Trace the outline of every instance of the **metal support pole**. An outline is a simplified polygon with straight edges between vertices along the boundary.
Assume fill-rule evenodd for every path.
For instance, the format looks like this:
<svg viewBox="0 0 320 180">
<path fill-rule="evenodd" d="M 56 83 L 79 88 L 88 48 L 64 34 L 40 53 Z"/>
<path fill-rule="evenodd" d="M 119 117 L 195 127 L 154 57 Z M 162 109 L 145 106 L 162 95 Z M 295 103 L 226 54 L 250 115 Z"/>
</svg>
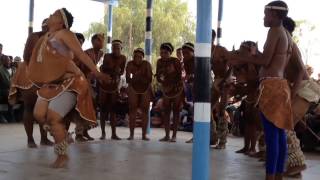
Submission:
<svg viewBox="0 0 320 180">
<path fill-rule="evenodd" d="M 34 12 L 34 0 L 30 0 L 29 9 L 29 23 L 28 32 L 30 35 L 33 31 L 33 26 Z"/>
<path fill-rule="evenodd" d="M 222 36 L 222 29 L 221 25 L 223 13 L 223 0 L 219 0 L 219 5 L 218 14 L 218 18 L 217 33 L 217 44 L 220 45 L 220 41 Z"/>
<path fill-rule="evenodd" d="M 210 158 L 209 154 L 210 129 L 211 101 L 210 94 L 211 96 L 210 84 L 211 86 L 211 68 L 210 61 L 211 53 L 212 19 L 212 0 L 197 0 L 197 24 L 196 33 L 195 56 L 195 93 L 194 116 L 194 126 L 193 130 L 194 138 L 193 146 L 192 163 L 192 180 L 210 180 Z"/>
<path fill-rule="evenodd" d="M 112 19 L 113 13 L 113 6 L 114 5 L 110 4 L 108 6 L 108 22 L 105 23 L 108 24 L 107 33 L 107 53 L 111 53 L 112 49 L 111 49 L 112 33 L 112 21 L 113 17 Z"/>
<path fill-rule="evenodd" d="M 146 60 L 151 63 L 152 63 L 152 18 L 153 12 L 152 14 L 153 8 L 153 0 L 147 0 L 146 18 L 146 24 L 145 41 L 145 52 Z M 150 115 L 151 107 L 149 109 L 148 124 L 147 133 L 150 134 L 151 132 L 151 128 L 150 122 L 151 124 L 151 119 Z M 151 103 L 150 106 L 152 105 Z"/>
</svg>

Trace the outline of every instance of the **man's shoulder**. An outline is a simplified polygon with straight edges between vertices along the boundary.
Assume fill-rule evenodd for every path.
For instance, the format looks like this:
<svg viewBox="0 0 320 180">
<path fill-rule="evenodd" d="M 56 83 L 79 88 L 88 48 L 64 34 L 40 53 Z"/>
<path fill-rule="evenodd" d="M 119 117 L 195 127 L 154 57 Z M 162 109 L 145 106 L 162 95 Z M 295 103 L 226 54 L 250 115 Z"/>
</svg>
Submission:
<svg viewBox="0 0 320 180">
<path fill-rule="evenodd" d="M 83 52 L 89 53 L 87 52 L 92 52 L 93 50 L 93 48 L 88 48 L 90 49 L 87 49 Z"/>
<path fill-rule="evenodd" d="M 126 56 L 121 54 L 120 57 L 120 58 L 122 61 L 126 61 L 127 60 Z"/>
<path fill-rule="evenodd" d="M 132 60 L 127 63 L 127 67 L 133 65 L 133 60 Z"/>
<path fill-rule="evenodd" d="M 170 57 L 170 60 L 174 61 L 176 64 L 181 64 L 180 60 L 178 58 L 174 57 Z"/>
<path fill-rule="evenodd" d="M 151 66 L 151 63 L 149 61 L 145 60 L 143 60 L 143 65 L 147 66 Z"/>
<path fill-rule="evenodd" d="M 46 34 L 45 32 L 39 31 L 40 32 L 35 32 L 31 33 L 31 36 L 36 36 L 40 37 Z"/>
<path fill-rule="evenodd" d="M 36 40 L 41 38 L 44 34 L 43 32 L 35 32 L 31 33 L 28 37 L 29 42 L 31 40 Z"/>
<path fill-rule="evenodd" d="M 113 56 L 109 53 L 107 53 L 104 55 L 104 59 L 111 59 L 112 57 Z"/>
<path fill-rule="evenodd" d="M 180 61 L 178 58 L 174 57 L 170 57 L 171 60 Z"/>
</svg>

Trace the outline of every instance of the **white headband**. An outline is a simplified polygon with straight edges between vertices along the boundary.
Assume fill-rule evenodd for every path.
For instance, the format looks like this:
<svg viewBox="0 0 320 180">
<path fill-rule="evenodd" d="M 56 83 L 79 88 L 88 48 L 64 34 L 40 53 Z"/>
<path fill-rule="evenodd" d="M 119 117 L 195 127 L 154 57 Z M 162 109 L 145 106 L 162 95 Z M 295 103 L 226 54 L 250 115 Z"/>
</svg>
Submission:
<svg viewBox="0 0 320 180">
<path fill-rule="evenodd" d="M 142 48 L 138 48 L 133 51 L 135 52 L 142 52 L 140 53 L 144 54 L 144 50 Z"/>
<path fill-rule="evenodd" d="M 194 47 L 188 44 L 185 44 L 181 47 L 184 48 L 189 48 L 193 50 L 194 50 Z"/>
<path fill-rule="evenodd" d="M 68 29 L 69 29 L 68 21 L 65 13 L 63 9 L 60 9 L 60 12 L 62 16 L 64 23 L 64 24 L 67 30 Z"/>
<path fill-rule="evenodd" d="M 168 44 L 164 44 L 163 46 L 168 48 L 169 50 L 170 48 L 171 53 L 173 51 L 172 47 Z"/>
<path fill-rule="evenodd" d="M 288 11 L 289 9 L 285 7 L 273 6 L 265 6 L 265 9 L 278 10 L 284 11 Z"/>
<path fill-rule="evenodd" d="M 122 46 L 122 43 L 118 41 L 114 41 L 113 43 L 112 41 L 112 45 L 118 45 Z"/>
</svg>

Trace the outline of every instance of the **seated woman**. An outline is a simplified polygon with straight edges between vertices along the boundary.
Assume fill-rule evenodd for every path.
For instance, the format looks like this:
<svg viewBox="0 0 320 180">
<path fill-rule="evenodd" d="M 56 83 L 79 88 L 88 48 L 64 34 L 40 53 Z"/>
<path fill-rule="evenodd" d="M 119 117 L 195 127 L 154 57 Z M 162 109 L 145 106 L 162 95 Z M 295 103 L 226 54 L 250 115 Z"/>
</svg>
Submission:
<svg viewBox="0 0 320 180">
<path fill-rule="evenodd" d="M 96 77 L 98 79 L 105 83 L 110 79 L 107 76 L 100 73 L 88 55 L 82 51 L 81 47 L 74 33 L 69 30 L 73 22 L 73 17 L 70 12 L 64 8 L 56 11 L 48 18 L 48 31 L 37 43 L 33 52 L 28 68 L 28 78 L 40 88 L 37 92 L 38 98 L 34 110 L 34 115 L 38 122 L 42 124 L 46 124 L 46 129 L 50 131 L 55 141 L 54 151 L 58 156 L 52 167 L 56 168 L 60 168 L 64 166 L 68 160 L 67 151 L 67 133 L 63 119 L 73 108 L 78 112 L 82 121 L 81 128 L 92 127 L 97 125 L 95 113 L 89 89 L 88 82 L 82 73 L 72 60 L 76 56 L 81 62 L 87 66 Z"/>
</svg>

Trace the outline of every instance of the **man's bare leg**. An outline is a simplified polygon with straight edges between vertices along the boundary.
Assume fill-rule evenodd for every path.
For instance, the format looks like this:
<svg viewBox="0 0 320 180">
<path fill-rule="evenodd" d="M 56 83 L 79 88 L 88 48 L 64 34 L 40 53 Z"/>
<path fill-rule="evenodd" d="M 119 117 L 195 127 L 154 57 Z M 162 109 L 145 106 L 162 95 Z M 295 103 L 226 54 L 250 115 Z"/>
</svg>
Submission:
<svg viewBox="0 0 320 180">
<path fill-rule="evenodd" d="M 182 104 L 184 97 L 185 96 L 181 95 L 180 96 L 174 99 L 173 106 L 173 132 L 172 137 L 170 141 L 172 142 L 176 142 L 176 139 L 178 127 L 180 123 L 180 113 L 182 105 Z"/>
<path fill-rule="evenodd" d="M 42 125 L 40 123 L 39 126 L 41 136 L 40 145 L 45 146 L 53 146 L 54 144 L 53 142 L 48 139 L 48 135 L 47 131 L 44 130 Z"/>
<path fill-rule="evenodd" d="M 251 131 L 249 133 L 250 144 L 250 148 L 247 154 L 250 156 L 250 155 L 254 155 L 256 152 L 256 151 L 257 135 L 255 134 L 257 134 L 256 129 L 257 128 L 255 124 L 251 124 L 249 125 L 249 129 L 251 129 Z"/>
<path fill-rule="evenodd" d="M 167 102 L 166 104 L 164 103 L 165 104 L 164 107 L 163 115 L 162 115 L 165 128 L 165 137 L 159 140 L 159 141 L 164 142 L 166 142 L 170 140 L 170 120 L 171 106 L 167 105 Z"/>
<path fill-rule="evenodd" d="M 100 122 L 101 130 L 102 134 L 100 138 L 100 140 L 105 140 L 106 138 L 105 125 L 106 119 L 107 121 L 108 113 L 106 112 L 102 112 L 101 110 Z"/>
<path fill-rule="evenodd" d="M 148 120 L 148 109 L 147 111 L 143 110 L 142 115 L 142 124 L 143 122 L 142 127 L 142 140 L 148 141 L 150 140 L 147 136 Z"/>
<path fill-rule="evenodd" d="M 65 166 L 68 161 L 67 148 L 68 144 L 66 140 L 67 136 L 67 131 L 66 133 L 65 124 L 61 121 L 63 121 L 61 116 L 55 112 L 51 110 L 48 110 L 48 116 L 47 114 L 48 120 L 49 123 L 50 121 L 50 129 L 53 136 L 55 140 L 55 153 L 57 154 L 57 158 L 53 164 L 52 165 L 53 168 L 61 168 Z"/>
<path fill-rule="evenodd" d="M 110 114 L 110 121 L 112 133 L 111 138 L 113 140 L 120 140 L 122 139 L 118 137 L 116 133 L 116 127 L 117 123 L 116 119 L 116 115 L 114 111 L 113 110 Z"/>
<path fill-rule="evenodd" d="M 134 138 L 134 132 L 136 125 L 136 120 L 137 108 L 134 106 L 132 106 L 131 108 L 130 106 L 129 119 L 130 135 L 128 139 L 129 140 L 133 140 Z"/>
<path fill-rule="evenodd" d="M 149 121 L 148 117 L 150 101 L 151 97 L 150 93 L 146 94 L 145 94 L 143 98 L 142 96 L 142 103 L 141 107 L 142 117 L 142 140 L 147 141 L 151 140 L 147 137 L 147 130 Z"/>
<path fill-rule="evenodd" d="M 179 111 L 175 110 L 174 109 L 173 116 L 173 132 L 172 137 L 170 141 L 171 142 L 176 142 L 176 139 L 178 127 L 180 119 L 179 116 Z"/>
<path fill-rule="evenodd" d="M 33 121 L 34 119 L 32 110 L 28 110 L 30 109 L 27 107 L 25 107 L 24 113 L 23 117 L 24 115 L 24 126 L 27 136 L 28 139 L 27 144 L 29 148 L 37 148 L 37 146 L 34 140 L 33 135 Z"/>
<path fill-rule="evenodd" d="M 249 125 L 248 126 L 247 121 L 246 123 L 244 133 L 244 148 L 243 148 L 235 152 L 238 153 L 247 153 L 249 151 L 250 145 L 250 139 L 249 135 L 250 131 L 249 133 L 250 130 Z"/>
</svg>

